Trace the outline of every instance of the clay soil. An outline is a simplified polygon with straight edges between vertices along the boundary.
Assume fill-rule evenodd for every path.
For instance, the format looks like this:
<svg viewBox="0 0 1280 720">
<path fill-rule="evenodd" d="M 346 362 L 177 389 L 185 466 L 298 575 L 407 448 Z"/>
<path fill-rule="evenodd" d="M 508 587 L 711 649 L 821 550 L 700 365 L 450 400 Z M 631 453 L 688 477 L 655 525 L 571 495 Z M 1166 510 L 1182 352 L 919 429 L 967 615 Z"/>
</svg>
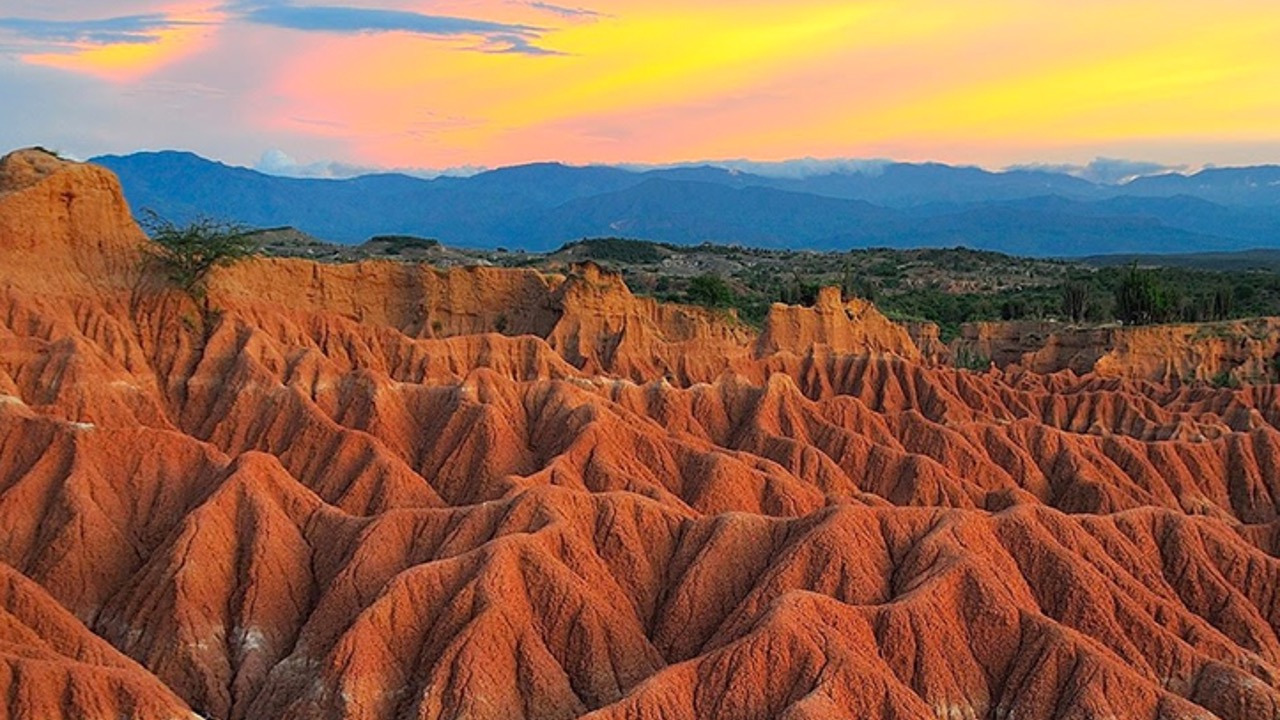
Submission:
<svg viewBox="0 0 1280 720">
<path fill-rule="evenodd" d="M 170 287 L 142 261 L 145 243 L 109 172 L 25 151 L 0 161 L 0 718 L 161 718 L 389 720 L 403 718 L 789 718 L 1188 718 L 1249 720 L 1280 717 L 1280 395 L 1271 384 L 1234 388 L 1166 384 L 1118 374 L 1000 370 L 972 372 L 926 364 L 910 336 L 868 304 L 825 291 L 814 308 L 774 306 L 759 332 L 708 312 L 634 297 L 619 277 L 583 264 L 560 276 L 515 269 L 448 269 L 387 262 L 322 265 L 303 260 L 257 260 L 218 272 L 206 308 Z"/>
</svg>

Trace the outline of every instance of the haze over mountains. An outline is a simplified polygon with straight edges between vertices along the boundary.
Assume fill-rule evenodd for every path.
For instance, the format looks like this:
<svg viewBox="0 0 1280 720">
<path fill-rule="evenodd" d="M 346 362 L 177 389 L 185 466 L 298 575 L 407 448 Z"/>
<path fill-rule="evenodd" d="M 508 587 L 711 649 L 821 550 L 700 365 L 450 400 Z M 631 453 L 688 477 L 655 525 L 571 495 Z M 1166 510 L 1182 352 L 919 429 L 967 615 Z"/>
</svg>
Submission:
<svg viewBox="0 0 1280 720">
<path fill-rule="evenodd" d="M 290 225 L 323 239 L 352 243 L 377 234 L 399 233 L 438 238 L 448 245 L 546 250 L 585 236 L 622 236 L 677 243 L 726 242 L 768 247 L 835 249 L 878 246 L 893 247 L 964 246 L 1032 256 L 1073 256 L 1116 253 L 1223 251 L 1280 246 L 1280 166 L 1208 169 L 1190 175 L 1172 174 L 1140 177 L 1122 185 L 1098 183 L 1054 170 L 1024 169 L 997 172 L 936 164 L 887 164 L 872 172 L 839 172 L 799 178 L 771 177 L 708 166 L 639 171 L 611 167 L 535 164 L 499 169 L 464 178 L 423 179 L 399 174 L 370 175 L 342 180 L 285 178 L 213 162 L 189 153 L 168 151 L 94 158 L 120 176 L 129 203 L 179 221 L 201 213 L 263 227 Z"/>
</svg>

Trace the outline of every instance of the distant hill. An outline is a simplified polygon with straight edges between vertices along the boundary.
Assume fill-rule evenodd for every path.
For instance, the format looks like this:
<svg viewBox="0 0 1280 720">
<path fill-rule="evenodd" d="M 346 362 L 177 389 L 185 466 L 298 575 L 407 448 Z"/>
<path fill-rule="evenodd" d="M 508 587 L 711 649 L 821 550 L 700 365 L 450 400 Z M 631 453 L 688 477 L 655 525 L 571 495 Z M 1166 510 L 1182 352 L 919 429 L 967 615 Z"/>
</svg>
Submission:
<svg viewBox="0 0 1280 720">
<path fill-rule="evenodd" d="M 1213 253 L 1151 254 L 1117 254 L 1083 257 L 1080 262 L 1098 267 L 1109 267 L 1135 264 L 1145 267 L 1164 267 L 1187 268 L 1228 272 L 1280 272 L 1280 249 L 1252 249 L 1242 251 Z"/>
<path fill-rule="evenodd" d="M 540 246 L 553 246 L 563 239 L 607 235 L 621 235 L 684 244 L 712 241 L 776 248 L 796 247 L 828 249 L 841 245 L 841 235 L 853 227 L 881 225 L 899 219 L 901 212 L 861 201 L 824 197 L 757 186 L 731 187 L 702 182 L 687 182 L 654 177 L 624 190 L 573 200 L 527 220 L 525 234 Z"/>
<path fill-rule="evenodd" d="M 545 251 L 582 237 L 621 235 L 682 244 L 714 241 L 773 247 L 826 250 L 865 247 L 967 247 L 1036 256 L 1081 256 L 1116 253 L 1170 253 L 1280 247 L 1280 167 L 1209 169 L 1191 176 L 1174 175 L 1143 178 L 1124 185 L 1103 185 L 1056 172 L 1029 170 L 998 172 L 936 164 L 889 164 L 870 172 L 833 173 L 800 179 L 768 177 L 707 166 L 635 172 L 610 166 L 576 167 L 547 163 L 504 168 L 465 178 L 424 179 L 390 173 L 340 180 L 282 178 L 214 162 L 189 153 L 170 151 L 94 158 L 120 176 L 132 207 L 152 209 L 177 221 L 202 213 L 261 227 L 291 226 L 319 238 L 353 245 L 376 235 L 407 235 L 436 238 L 452 247 L 509 247 Z"/>
</svg>

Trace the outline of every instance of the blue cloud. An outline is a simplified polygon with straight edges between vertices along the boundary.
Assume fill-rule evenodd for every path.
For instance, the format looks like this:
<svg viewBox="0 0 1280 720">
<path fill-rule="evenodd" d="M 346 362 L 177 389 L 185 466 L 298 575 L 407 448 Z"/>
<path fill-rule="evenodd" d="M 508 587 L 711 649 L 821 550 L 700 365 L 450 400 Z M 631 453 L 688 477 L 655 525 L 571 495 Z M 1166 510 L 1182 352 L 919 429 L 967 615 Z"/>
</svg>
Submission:
<svg viewBox="0 0 1280 720">
<path fill-rule="evenodd" d="M 356 34 L 403 32 L 432 37 L 477 37 L 485 41 L 480 49 L 486 52 L 516 53 L 534 55 L 552 55 L 560 53 L 533 44 L 546 32 L 544 28 L 526 25 L 388 9 L 341 6 L 296 5 L 289 2 L 243 0 L 226 6 L 242 20 L 256 24 L 299 31 Z"/>
<path fill-rule="evenodd" d="M 0 30 L 6 30 L 30 41 L 61 43 L 125 44 L 149 43 L 156 40 L 156 33 L 165 29 L 191 23 L 172 20 L 164 14 L 144 14 L 94 20 L 66 21 L 8 17 L 0 18 Z"/>
<path fill-rule="evenodd" d="M 561 6 L 546 2 L 537 1 L 527 3 L 529 7 L 540 10 L 556 14 L 566 18 L 587 19 L 594 19 L 602 17 L 602 13 L 585 8 Z"/>
<path fill-rule="evenodd" d="M 493 53 L 512 53 L 528 55 L 556 55 L 563 54 L 536 44 L 547 29 L 535 26 L 387 9 L 340 6 L 297 5 L 287 0 L 232 0 L 221 7 L 235 20 L 271 27 L 308 32 L 347 34 L 366 34 L 402 32 L 437 38 L 474 38 L 480 41 L 476 50 Z M 152 13 L 82 21 L 48 20 L 0 16 L 0 33 L 8 32 L 29 43 L 88 43 L 104 45 L 155 42 L 159 31 L 193 22 L 176 20 L 166 14 Z"/>
<path fill-rule="evenodd" d="M 486 46 L 482 48 L 483 52 L 498 54 L 516 54 L 554 56 L 561 56 L 566 54 L 562 52 L 536 46 L 526 37 L 515 34 L 493 34 L 486 37 Z"/>
<path fill-rule="evenodd" d="M 373 33 L 398 31 L 437 36 L 481 35 L 493 33 L 535 34 L 540 30 L 532 27 L 453 17 L 428 15 L 406 11 L 344 7 L 321 6 L 269 5 L 251 9 L 243 15 L 244 19 L 254 23 L 295 30 L 343 33 Z"/>
</svg>

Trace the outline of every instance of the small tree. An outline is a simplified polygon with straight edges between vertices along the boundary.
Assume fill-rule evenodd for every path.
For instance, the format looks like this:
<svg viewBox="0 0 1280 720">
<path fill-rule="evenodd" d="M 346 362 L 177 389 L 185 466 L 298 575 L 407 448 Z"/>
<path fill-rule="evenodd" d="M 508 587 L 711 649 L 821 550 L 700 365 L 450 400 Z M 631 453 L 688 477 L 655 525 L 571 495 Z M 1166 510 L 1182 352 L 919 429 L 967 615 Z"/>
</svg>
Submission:
<svg viewBox="0 0 1280 720">
<path fill-rule="evenodd" d="M 1214 291 L 1212 303 L 1212 318 L 1219 321 L 1229 319 L 1232 315 L 1234 311 L 1234 294 L 1231 286 L 1227 285 L 1222 285 Z"/>
<path fill-rule="evenodd" d="M 1169 295 L 1149 271 L 1140 270 L 1134 263 L 1115 290 L 1116 300 L 1116 317 L 1126 324 L 1141 325 L 1164 321 L 1168 318 L 1171 305 Z"/>
<path fill-rule="evenodd" d="M 1028 314 L 1028 309 L 1025 301 L 1020 298 L 1011 298 L 1006 300 L 1001 304 L 1000 311 L 1001 319 L 1005 321 L 1011 321 L 1025 318 Z"/>
<path fill-rule="evenodd" d="M 1062 310 L 1065 316 L 1073 323 L 1080 323 L 1085 320 L 1089 297 L 1088 286 L 1080 281 L 1069 281 L 1063 286 L 1062 297 Z"/>
<path fill-rule="evenodd" d="M 246 228 L 240 225 L 201 216 L 185 225 L 178 225 L 148 210 L 141 223 L 153 242 L 148 251 L 151 259 L 166 275 L 168 279 L 196 300 L 204 301 L 207 293 L 206 282 L 211 271 L 216 267 L 227 266 L 257 256 L 260 251 L 259 245 Z"/>
<path fill-rule="evenodd" d="M 733 291 L 720 276 L 713 274 L 707 274 L 693 278 L 690 282 L 687 292 L 688 299 L 693 303 L 709 307 L 727 307 L 731 305 L 734 298 Z"/>
<path fill-rule="evenodd" d="M 842 298 L 860 298 L 874 302 L 877 298 L 875 281 L 868 277 L 859 275 L 850 262 L 846 262 L 843 270 L 841 284 Z"/>
</svg>

